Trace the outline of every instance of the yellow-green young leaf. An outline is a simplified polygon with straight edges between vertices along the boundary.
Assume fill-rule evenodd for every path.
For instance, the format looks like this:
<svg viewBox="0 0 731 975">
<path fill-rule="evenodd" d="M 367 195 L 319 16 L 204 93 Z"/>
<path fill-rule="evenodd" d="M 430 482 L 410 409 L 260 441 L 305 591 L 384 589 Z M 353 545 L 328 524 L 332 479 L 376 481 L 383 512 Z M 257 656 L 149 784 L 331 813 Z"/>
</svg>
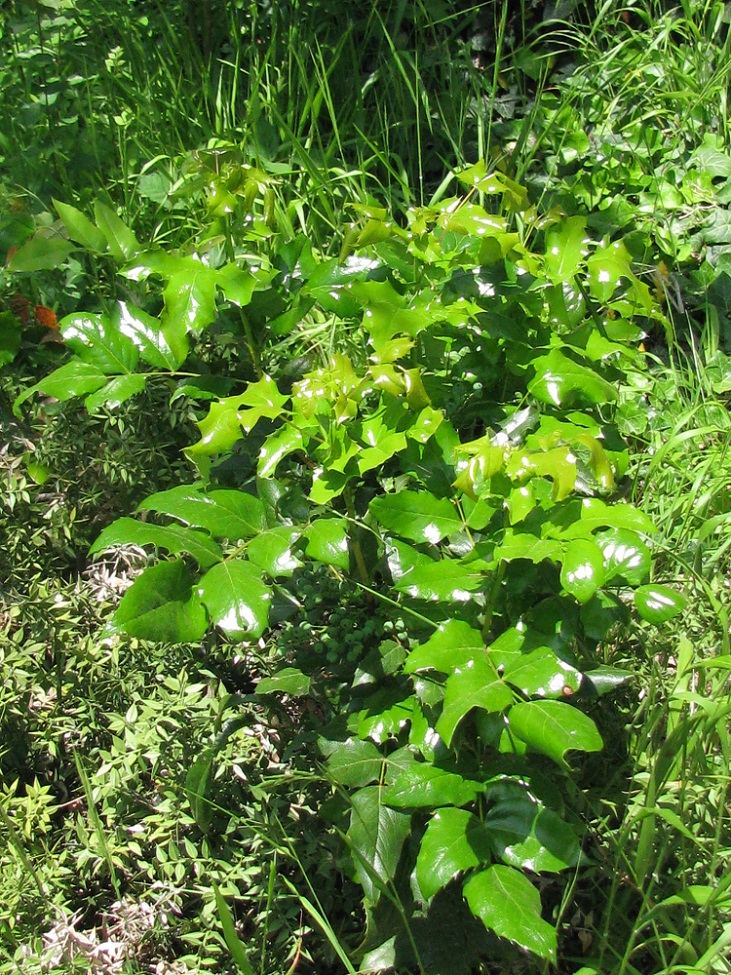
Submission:
<svg viewBox="0 0 731 975">
<path fill-rule="evenodd" d="M 271 589 L 262 582 L 260 569 L 240 559 L 231 559 L 213 566 L 200 580 L 197 591 L 209 614 L 213 624 L 221 629 L 230 639 L 257 639 L 267 628 Z"/>
<path fill-rule="evenodd" d="M 473 914 L 481 919 L 487 929 L 531 952 L 555 964 L 557 959 L 557 938 L 555 928 L 542 919 L 540 897 L 537 890 L 524 874 L 511 867 L 495 865 L 476 874 L 464 885 L 464 895 Z"/>
<path fill-rule="evenodd" d="M 565 765 L 564 756 L 574 750 L 587 752 L 600 751 L 603 747 L 603 741 L 593 721 L 581 711 L 565 702 L 548 700 L 524 702 L 513 706 L 510 710 L 508 720 L 512 733 L 532 749 L 548 756 L 561 765 Z"/>
<path fill-rule="evenodd" d="M 539 401 L 556 406 L 564 406 L 576 400 L 583 402 L 598 404 L 616 401 L 618 396 L 617 389 L 593 370 L 578 363 L 564 355 L 557 349 L 552 349 L 547 355 L 534 359 L 531 364 L 535 371 L 535 376 L 528 384 L 528 389 Z"/>
<path fill-rule="evenodd" d="M 490 861 L 492 852 L 487 834 L 480 820 L 469 811 L 453 808 L 444 808 L 435 814 L 430 821 L 422 840 L 417 860 L 416 873 L 420 891 L 427 900 L 444 887 L 459 874 Z"/>
<path fill-rule="evenodd" d="M 613 295 L 621 278 L 632 279 L 631 265 L 632 259 L 623 241 L 616 241 L 600 245 L 587 261 L 590 294 L 601 302 L 606 303 Z"/>
<path fill-rule="evenodd" d="M 208 627 L 205 610 L 199 598 L 192 590 L 193 579 L 182 561 L 176 560 L 151 566 L 140 575 L 125 594 L 112 620 L 112 628 L 145 640 L 168 643 L 183 643 L 196 642 L 202 638 Z"/>
<path fill-rule="evenodd" d="M 545 264 L 549 277 L 557 283 L 572 282 L 587 251 L 585 242 L 586 232 L 586 218 L 581 216 L 575 216 L 567 218 L 559 224 L 548 228 L 546 232 L 546 247 Z"/>
<path fill-rule="evenodd" d="M 687 603 L 687 598 L 681 593 L 669 587 L 656 584 L 640 586 L 634 593 L 634 600 L 637 611 L 643 619 L 657 625 L 665 622 L 673 618 L 683 611 Z"/>
</svg>

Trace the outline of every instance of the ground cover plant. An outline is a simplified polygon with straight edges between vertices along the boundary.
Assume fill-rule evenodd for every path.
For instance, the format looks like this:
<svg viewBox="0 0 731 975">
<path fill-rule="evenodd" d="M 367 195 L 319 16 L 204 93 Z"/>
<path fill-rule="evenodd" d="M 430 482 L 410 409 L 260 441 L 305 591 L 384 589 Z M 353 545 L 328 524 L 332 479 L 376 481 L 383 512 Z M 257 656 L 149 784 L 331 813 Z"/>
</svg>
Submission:
<svg viewBox="0 0 731 975">
<path fill-rule="evenodd" d="M 726 788 L 727 408 L 724 105 L 726 28 L 720 4 L 703 3 L 674 10 L 606 4 L 594 12 L 493 9 L 363 9 L 334 42 L 323 28 L 250 5 L 262 39 L 245 66 L 224 50 L 242 7 L 185 38 L 200 52 L 183 63 L 206 79 L 194 122 L 220 138 L 157 164 L 138 117 L 126 116 L 117 181 L 74 187 L 70 168 L 29 208 L 28 194 L 6 198 L 3 345 L 11 593 L 3 610 L 4 886 L 3 943 L 7 970 L 175 970 L 492 971 L 724 971 L 728 922 Z M 360 40 L 372 80 L 341 108 L 338 60 Z M 17 24 L 16 38 L 56 23 L 58 45 L 81 27 L 63 2 Z M 88 485 L 37 434 L 49 430 L 72 459 L 75 436 L 89 452 Z M 263 111 L 232 140 L 229 126 L 253 105 L 243 80 L 257 78 Z M 626 66 L 645 81 L 643 103 L 627 100 Z M 117 53 L 133 94 L 143 64 Z M 154 469 L 130 440 L 131 429 L 156 449 Z M 677 126 L 668 123 L 673 94 L 688 81 Z M 95 483 L 98 470 L 125 491 L 112 494 Z M 294 39 L 317 39 L 306 65 Z M 647 119 L 660 120 L 660 136 L 647 147 Z M 163 57 L 155 84 L 175 82 Z M 89 543 L 100 568 L 84 564 Z M 487 15 L 488 39 L 474 43 Z"/>
</svg>

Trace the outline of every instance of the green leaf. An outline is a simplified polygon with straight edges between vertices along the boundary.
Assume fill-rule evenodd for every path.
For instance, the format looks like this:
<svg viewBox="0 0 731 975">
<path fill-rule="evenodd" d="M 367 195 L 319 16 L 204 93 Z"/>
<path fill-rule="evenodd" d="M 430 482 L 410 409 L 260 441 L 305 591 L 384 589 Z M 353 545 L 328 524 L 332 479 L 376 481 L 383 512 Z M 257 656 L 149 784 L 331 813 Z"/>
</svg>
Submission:
<svg viewBox="0 0 731 975">
<path fill-rule="evenodd" d="M 169 515 L 195 527 L 204 528 L 216 536 L 236 540 L 250 538 L 267 529 L 266 509 L 259 499 L 242 491 L 219 489 L 204 493 L 201 488 L 193 486 L 181 486 L 151 495 L 138 506 L 139 511 L 148 510 Z"/>
<path fill-rule="evenodd" d="M 664 585 L 652 584 L 638 587 L 634 592 L 634 601 L 638 614 L 645 620 L 656 625 L 661 624 L 673 618 L 682 612 L 687 603 L 687 598 L 680 592 Z"/>
<path fill-rule="evenodd" d="M 180 366 L 185 356 L 181 358 L 169 345 L 159 321 L 136 307 L 119 301 L 110 315 L 110 320 L 119 333 L 132 341 L 138 350 L 143 361 L 156 368 L 173 372 Z"/>
<path fill-rule="evenodd" d="M 0 313 L 0 368 L 13 361 L 20 349 L 22 332 L 19 324 L 13 315 L 9 312 Z"/>
<path fill-rule="evenodd" d="M 280 693 L 295 697 L 306 696 L 310 690 L 311 678 L 298 669 L 293 667 L 284 667 L 270 678 L 264 678 L 256 684 L 256 694 Z"/>
<path fill-rule="evenodd" d="M 92 393 L 106 384 L 108 378 L 94 365 L 77 360 L 73 360 L 49 375 L 33 386 L 25 390 L 14 402 L 13 411 L 17 416 L 21 404 L 36 392 L 41 392 L 62 402 L 78 396 L 82 396 Z"/>
<path fill-rule="evenodd" d="M 279 526 L 262 532 L 253 538 L 248 545 L 246 551 L 249 560 L 273 578 L 289 577 L 303 563 L 293 554 L 292 545 L 300 535 L 300 530 L 287 526 Z"/>
<path fill-rule="evenodd" d="M 372 905 L 376 904 L 384 887 L 394 880 L 403 845 L 410 832 L 411 817 L 382 804 L 382 788 L 378 786 L 368 786 L 353 794 L 350 826 L 347 836 L 356 867 L 356 875 L 364 891 L 366 902 Z"/>
<path fill-rule="evenodd" d="M 549 277 L 557 283 L 568 283 L 573 281 L 586 252 L 586 218 L 581 216 L 573 216 L 565 219 L 561 224 L 550 227 L 546 232 L 546 245 L 545 264 Z"/>
<path fill-rule="evenodd" d="M 603 742 L 594 723 L 590 718 L 574 707 L 560 701 L 531 701 L 517 704 L 511 708 L 508 719 L 511 732 L 532 749 L 548 756 L 560 764 L 565 765 L 564 758 L 566 753 L 573 750 L 589 752 L 598 751 L 603 748 Z"/>
<path fill-rule="evenodd" d="M 304 439 L 301 431 L 290 424 L 286 424 L 267 438 L 260 450 L 257 471 L 259 477 L 264 478 L 273 477 L 280 462 L 287 456 L 304 448 Z"/>
<path fill-rule="evenodd" d="M 483 572 L 452 559 L 419 563 L 401 577 L 395 585 L 397 590 L 415 598 L 433 602 L 448 601 L 461 603 L 469 601 L 472 593 L 482 586 L 484 579 Z"/>
<path fill-rule="evenodd" d="M 485 653 L 485 645 L 480 633 L 465 622 L 458 620 L 450 620 L 440 624 L 435 632 L 426 643 L 422 644 L 411 651 L 404 665 L 404 672 L 410 674 L 422 670 L 432 669 L 448 674 L 466 665 L 468 661 Z"/>
<path fill-rule="evenodd" d="M 204 569 L 221 560 L 222 554 L 218 545 L 207 534 L 177 525 L 167 526 L 160 526 L 124 517 L 117 520 L 102 531 L 90 549 L 91 555 L 114 546 L 129 545 L 154 545 L 175 554 L 187 552 L 193 556 Z"/>
<path fill-rule="evenodd" d="M 553 651 L 547 648 L 539 648 L 512 660 L 505 668 L 503 676 L 506 681 L 527 696 L 535 696 L 548 699 L 557 698 L 578 692 L 581 682 L 581 673 L 569 664 L 557 657 Z"/>
<path fill-rule="evenodd" d="M 617 578 L 631 585 L 640 585 L 650 572 L 651 556 L 649 550 L 637 533 L 626 529 L 613 529 L 596 535 L 595 539 L 603 553 L 605 564 L 605 583 Z"/>
<path fill-rule="evenodd" d="M 250 271 L 240 268 L 235 264 L 227 264 L 216 271 L 216 284 L 223 293 L 227 300 L 241 307 L 249 304 L 255 287 L 257 283 L 257 279 Z"/>
<path fill-rule="evenodd" d="M 528 391 L 541 402 L 557 406 L 567 405 L 576 400 L 597 404 L 612 402 L 618 398 L 617 389 L 592 369 L 579 364 L 565 356 L 557 349 L 553 349 L 546 355 L 533 360 L 532 365 L 535 371 L 535 376 L 528 384 Z"/>
<path fill-rule="evenodd" d="M 417 856 L 416 873 L 420 891 L 427 900 L 444 887 L 459 874 L 491 860 L 491 847 L 483 825 L 478 818 L 468 811 L 454 808 L 445 808 L 436 813 L 429 822 Z"/>
<path fill-rule="evenodd" d="M 148 567 L 135 581 L 123 597 L 112 621 L 113 628 L 122 630 L 131 636 L 150 641 L 169 643 L 185 643 L 196 642 L 202 638 L 208 627 L 205 611 L 199 597 L 192 592 L 193 579 L 181 560 L 170 561 Z"/>
<path fill-rule="evenodd" d="M 543 958 L 555 964 L 557 960 L 557 938 L 555 929 L 542 918 L 540 895 L 531 882 L 521 873 L 511 867 L 496 865 L 479 872 L 464 885 L 464 895 L 473 914 L 481 919 L 486 928 Z"/>
<path fill-rule="evenodd" d="M 114 410 L 127 400 L 142 391 L 146 384 L 146 375 L 133 374 L 115 377 L 107 382 L 101 389 L 87 397 L 84 402 L 85 408 L 90 415 L 97 412 L 102 405 Z"/>
<path fill-rule="evenodd" d="M 494 854 L 510 866 L 536 873 L 545 872 L 560 872 L 578 863 L 580 848 L 577 838 L 570 826 L 555 813 L 527 797 L 499 802 L 489 810 L 483 822 Z"/>
<path fill-rule="evenodd" d="M 345 742 L 339 743 L 327 759 L 328 775 L 339 785 L 350 787 L 362 787 L 379 781 L 383 771 L 384 759 L 376 745 L 369 741 L 365 741 L 355 738 L 348 738 Z"/>
<path fill-rule="evenodd" d="M 132 231 L 127 227 L 114 210 L 96 199 L 94 203 L 94 213 L 97 225 L 106 240 L 111 255 L 120 262 L 131 260 L 141 249 L 140 245 Z"/>
<path fill-rule="evenodd" d="M 231 559 L 213 566 L 200 580 L 197 591 L 211 618 L 212 623 L 223 631 L 230 639 L 257 639 L 267 627 L 271 589 L 262 582 L 260 569 L 241 559 Z"/>
<path fill-rule="evenodd" d="M 229 950 L 232 959 L 241 975 L 254 975 L 254 970 L 248 958 L 244 947 L 237 933 L 235 924 L 228 906 L 215 882 L 213 886 L 217 909 L 226 945 Z"/>
<path fill-rule="evenodd" d="M 414 763 L 402 773 L 384 794 L 382 801 L 397 808 L 412 808 L 450 806 L 462 806 L 474 801 L 483 788 L 480 783 L 465 779 L 458 774 L 426 763 Z"/>
<path fill-rule="evenodd" d="M 442 712 L 435 729 L 448 747 L 451 743 L 454 731 L 461 720 L 474 708 L 479 708 L 490 713 L 503 711 L 514 703 L 514 692 L 497 675 L 495 668 L 485 655 L 466 662 L 464 668 L 456 670 L 447 680 Z"/>
<path fill-rule="evenodd" d="M 215 296 L 218 271 L 207 267 L 193 258 L 189 258 L 186 268 L 172 275 L 163 292 L 165 308 L 163 319 L 166 326 L 179 327 L 184 324 L 186 330 L 201 332 L 215 320 L 216 316 Z"/>
<path fill-rule="evenodd" d="M 83 246 L 88 250 L 102 255 L 107 249 L 106 237 L 83 213 L 74 207 L 54 199 L 53 203 L 63 223 L 70 238 Z"/>
<path fill-rule="evenodd" d="M 605 303 L 609 301 L 613 295 L 621 278 L 631 278 L 631 256 L 622 240 L 600 245 L 587 261 L 590 292 L 592 296 L 601 302 Z"/>
<path fill-rule="evenodd" d="M 117 329 L 106 315 L 78 313 L 65 316 L 58 325 L 65 343 L 81 360 L 95 366 L 107 375 L 115 375 L 132 373 L 137 365 L 139 353 L 134 343 Z"/>
<path fill-rule="evenodd" d="M 594 541 L 587 539 L 577 539 L 568 546 L 563 558 L 561 573 L 561 582 L 565 590 L 581 603 L 587 602 L 604 583 L 606 575 L 603 552 Z"/>
<path fill-rule="evenodd" d="M 207 832 L 212 822 L 214 807 L 207 797 L 215 755 L 215 748 L 206 748 L 195 760 L 186 774 L 185 783 L 186 794 L 193 817 L 202 831 Z"/>
<path fill-rule="evenodd" d="M 65 262 L 74 248 L 68 241 L 57 237 L 38 237 L 33 238 L 16 251 L 7 266 L 10 273 L 25 272 L 32 272 L 57 268 Z"/>
<path fill-rule="evenodd" d="M 350 565 L 347 526 L 346 520 L 338 517 L 319 518 L 305 530 L 304 536 L 307 540 L 306 552 L 309 557 L 325 564 L 332 565 L 344 571 L 348 571 Z"/>
<path fill-rule="evenodd" d="M 376 498 L 371 502 L 369 510 L 383 526 L 404 538 L 418 542 L 426 542 L 435 545 L 447 536 L 462 530 L 463 522 L 455 508 L 447 499 L 440 499 L 428 492 L 402 490 L 397 493 Z"/>
</svg>

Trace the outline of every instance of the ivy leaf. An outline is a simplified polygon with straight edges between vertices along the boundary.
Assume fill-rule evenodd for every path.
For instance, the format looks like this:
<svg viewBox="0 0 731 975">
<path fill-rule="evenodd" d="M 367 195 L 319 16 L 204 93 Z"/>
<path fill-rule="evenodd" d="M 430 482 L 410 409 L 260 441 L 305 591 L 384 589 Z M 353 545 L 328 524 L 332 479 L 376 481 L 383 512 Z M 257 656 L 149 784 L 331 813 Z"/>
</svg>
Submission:
<svg viewBox="0 0 731 975">
<path fill-rule="evenodd" d="M 179 486 L 150 496 L 138 506 L 138 510 L 148 510 L 169 515 L 196 527 L 205 529 L 215 536 L 228 538 L 232 540 L 245 539 L 255 536 L 267 528 L 266 509 L 260 500 L 242 491 L 219 489 L 206 493 L 194 486 Z"/>
<path fill-rule="evenodd" d="M 410 674 L 423 670 L 431 669 L 447 674 L 465 666 L 470 659 L 474 659 L 485 652 L 485 646 L 480 632 L 463 621 L 453 619 L 439 625 L 436 631 L 426 643 L 422 644 L 411 651 L 404 665 L 404 672 Z"/>
<path fill-rule="evenodd" d="M 362 787 L 378 781 L 382 774 L 384 759 L 376 745 L 369 741 L 365 741 L 355 738 L 349 738 L 344 742 L 338 743 L 328 758 L 327 763 L 328 773 L 333 780 L 340 785 L 350 787 Z"/>
<path fill-rule="evenodd" d="M 107 375 L 115 375 L 133 372 L 137 364 L 139 353 L 134 343 L 117 329 L 105 314 L 85 314 L 69 314 L 58 323 L 65 343 L 83 361 L 95 366 Z"/>
<path fill-rule="evenodd" d="M 198 594 L 209 613 L 213 624 L 221 629 L 230 639 L 257 639 L 267 627 L 271 589 L 262 582 L 260 571 L 249 563 L 240 559 L 232 559 L 216 565 L 201 578 L 198 587 Z"/>
<path fill-rule="evenodd" d="M 347 837 L 356 867 L 356 875 L 364 891 L 366 902 L 372 905 L 376 904 L 384 887 L 394 879 L 403 845 L 410 832 L 411 816 L 385 806 L 382 801 L 382 788 L 378 786 L 368 786 L 355 793 L 352 797 L 351 819 Z"/>
<path fill-rule="evenodd" d="M 514 705 L 509 712 L 508 720 L 511 732 L 531 748 L 550 757 L 558 763 L 565 766 L 564 756 L 568 751 L 575 750 L 588 752 L 599 751 L 603 748 L 603 742 L 594 722 L 587 716 L 571 705 L 558 701 L 530 701 Z"/>
<path fill-rule="evenodd" d="M 390 788 L 384 794 L 383 801 L 397 808 L 412 808 L 450 806 L 462 806 L 474 801 L 483 788 L 480 783 L 465 779 L 458 774 L 427 763 L 414 763 L 401 774 Z"/>
<path fill-rule="evenodd" d="M 478 818 L 468 811 L 454 808 L 445 808 L 436 813 L 429 822 L 417 856 L 416 873 L 420 890 L 424 897 L 429 899 L 459 874 L 491 860 L 491 847 L 484 827 Z"/>
<path fill-rule="evenodd" d="M 555 964 L 557 960 L 557 938 L 555 929 L 542 918 L 540 896 L 533 884 L 519 871 L 503 865 L 496 865 L 479 872 L 464 885 L 464 895 L 473 914 L 482 920 L 486 928 L 543 958 Z"/>
<path fill-rule="evenodd" d="M 434 545 L 438 544 L 444 537 L 462 530 L 463 523 L 454 506 L 446 499 L 435 497 L 432 493 L 403 490 L 394 494 L 377 497 L 371 502 L 369 510 L 383 526 L 404 538 L 418 542 L 427 542 Z"/>
<path fill-rule="evenodd" d="M 305 531 L 304 535 L 307 540 L 306 552 L 309 557 L 325 564 L 332 565 L 346 572 L 350 566 L 347 527 L 347 522 L 342 518 L 332 518 L 319 518 Z"/>
<path fill-rule="evenodd" d="M 489 713 L 500 712 L 514 704 L 514 695 L 510 687 L 498 677 L 494 668 L 485 656 L 468 661 L 464 668 L 456 670 L 447 680 L 442 712 L 435 729 L 448 747 L 450 745 L 455 730 L 460 721 L 474 708 L 479 708 Z"/>
<path fill-rule="evenodd" d="M 593 297 L 604 303 L 608 302 L 613 295 L 621 278 L 633 278 L 631 270 L 631 255 L 622 241 L 616 241 L 600 245 L 587 261 L 590 292 Z"/>
<path fill-rule="evenodd" d="M 638 587 L 634 592 L 634 601 L 638 614 L 645 620 L 656 625 L 663 623 L 673 618 L 683 611 L 687 603 L 687 598 L 681 593 L 669 587 L 656 584 L 652 584 Z"/>
<path fill-rule="evenodd" d="M 181 559 L 150 566 L 138 577 L 123 597 L 113 617 L 111 625 L 113 630 L 121 630 L 134 637 L 155 642 L 174 643 L 185 643 L 196 642 L 202 638 L 209 626 L 204 608 L 197 595 L 192 590 L 193 579 Z"/>
<path fill-rule="evenodd" d="M 152 545 L 165 549 L 173 554 L 187 552 L 195 558 L 202 567 L 206 568 L 221 560 L 222 554 L 218 545 L 207 534 L 177 525 L 161 526 L 150 523 L 144 523 L 131 518 L 122 517 L 102 531 L 90 549 L 91 555 L 114 546 L 125 545 Z"/>
<path fill-rule="evenodd" d="M 510 866 L 534 872 L 559 872 L 578 863 L 580 848 L 576 836 L 570 826 L 551 810 L 526 797 L 499 802 L 489 810 L 483 822 L 494 854 Z"/>
</svg>

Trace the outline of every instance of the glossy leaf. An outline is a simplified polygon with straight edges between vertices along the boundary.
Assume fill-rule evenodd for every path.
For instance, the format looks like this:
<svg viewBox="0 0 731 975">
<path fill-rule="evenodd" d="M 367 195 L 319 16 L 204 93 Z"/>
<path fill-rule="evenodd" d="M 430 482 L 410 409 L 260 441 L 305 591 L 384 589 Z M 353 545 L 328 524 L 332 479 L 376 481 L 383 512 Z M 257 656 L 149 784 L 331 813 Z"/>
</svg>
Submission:
<svg viewBox="0 0 731 975">
<path fill-rule="evenodd" d="M 587 602 L 604 583 L 606 577 L 604 556 L 602 550 L 594 541 L 587 539 L 577 539 L 568 546 L 563 558 L 561 572 L 561 582 L 565 590 L 573 596 L 581 603 Z"/>
<path fill-rule="evenodd" d="M 304 696 L 310 692 L 311 678 L 295 667 L 285 667 L 278 671 L 271 677 L 261 679 L 256 686 L 256 694 L 280 693 L 295 697 Z"/>
<path fill-rule="evenodd" d="M 303 533 L 307 539 L 307 545 L 306 549 L 308 557 L 325 564 L 331 565 L 344 571 L 348 570 L 350 566 L 347 526 L 346 519 L 334 518 L 319 518 Z"/>
<path fill-rule="evenodd" d="M 23 402 L 37 392 L 41 392 L 62 402 L 78 396 L 83 396 L 94 392 L 107 383 L 107 376 L 94 365 L 78 360 L 72 360 L 20 394 L 14 402 L 13 408 L 14 414 L 19 415 L 18 411 Z"/>
<path fill-rule="evenodd" d="M 410 816 L 386 806 L 382 801 L 382 789 L 378 786 L 367 786 L 354 794 L 351 798 L 352 805 L 350 825 L 347 835 L 356 869 L 356 874 L 364 892 L 367 903 L 376 904 L 385 885 L 394 880 L 403 845 L 410 832 Z"/>
<path fill-rule="evenodd" d="M 442 712 L 435 728 L 446 744 L 450 746 L 457 724 L 474 708 L 479 708 L 490 713 L 503 711 L 514 703 L 514 694 L 498 675 L 486 655 L 467 662 L 465 666 L 455 671 L 447 680 Z"/>
<path fill-rule="evenodd" d="M 279 526 L 262 532 L 250 540 L 246 550 L 249 560 L 273 578 L 289 577 L 302 563 L 295 555 L 292 550 L 292 546 L 300 534 L 299 530 L 286 526 Z"/>
<path fill-rule="evenodd" d="M 417 858 L 416 873 L 420 891 L 427 900 L 432 897 L 458 875 L 491 860 L 491 848 L 484 826 L 477 817 L 468 811 L 454 808 L 445 808 L 436 813 L 430 820 L 423 838 Z"/>
<path fill-rule="evenodd" d="M 635 532 L 625 529 L 604 531 L 596 535 L 595 539 L 602 551 L 605 562 L 605 579 L 607 583 L 614 579 L 620 579 L 631 585 L 638 586 L 648 577 L 651 561 L 651 556 L 648 548 Z"/>
<path fill-rule="evenodd" d="M 142 374 L 133 374 L 131 375 L 119 376 L 109 380 L 102 388 L 88 396 L 84 401 L 85 409 L 91 414 L 95 414 L 103 405 L 110 409 L 115 409 L 130 398 L 143 390 L 146 384 L 146 376 Z"/>
<path fill-rule="evenodd" d="M 294 426 L 285 425 L 266 439 L 260 451 L 257 472 L 259 477 L 264 478 L 273 477 L 280 462 L 287 456 L 304 448 L 304 440 L 302 432 Z"/>
<path fill-rule="evenodd" d="M 488 930 L 555 964 L 557 959 L 557 937 L 555 929 L 542 918 L 540 896 L 533 884 L 519 871 L 503 865 L 496 865 L 479 872 L 465 884 L 464 895 L 472 912 L 482 920 Z"/>
<path fill-rule="evenodd" d="M 19 248 L 8 262 L 8 269 L 11 273 L 26 272 L 34 272 L 42 270 L 50 270 L 58 267 L 64 263 L 74 248 L 68 241 L 58 237 L 45 237 L 37 236 Z"/>
<path fill-rule="evenodd" d="M 139 352 L 140 357 L 149 365 L 159 369 L 174 371 L 180 366 L 183 360 L 170 346 L 165 336 L 160 322 L 140 309 L 121 301 L 119 301 L 110 315 L 110 321 L 119 333 L 132 341 Z"/>
<path fill-rule="evenodd" d="M 238 559 L 231 559 L 213 566 L 200 580 L 197 591 L 209 614 L 213 625 L 218 626 L 230 639 L 257 639 L 267 627 L 271 590 L 262 582 L 260 570 L 248 562 Z"/>
<path fill-rule="evenodd" d="M 462 529 L 463 523 L 456 509 L 448 500 L 437 498 L 429 492 L 420 492 L 409 490 L 403 490 L 393 494 L 376 498 L 371 502 L 370 511 L 382 525 L 404 538 L 418 542 L 427 542 L 435 545 L 445 537 Z"/>
<path fill-rule="evenodd" d="M 102 531 L 90 549 L 90 554 L 95 554 L 114 546 L 133 545 L 141 546 L 152 545 L 166 550 L 173 554 L 188 552 L 204 569 L 222 559 L 220 547 L 205 533 L 177 525 L 161 526 L 124 517 L 117 520 Z"/>
<path fill-rule="evenodd" d="M 553 349 L 546 355 L 533 360 L 532 365 L 535 371 L 535 376 L 528 384 L 528 389 L 539 401 L 556 406 L 564 406 L 577 400 L 597 404 L 612 402 L 618 398 L 617 390 L 595 371 L 570 359 L 557 349 Z"/>
<path fill-rule="evenodd" d="M 105 238 L 111 255 L 120 262 L 130 260 L 142 249 L 133 233 L 120 218 L 115 211 L 96 199 L 94 203 L 94 213 L 97 226 Z"/>
<path fill-rule="evenodd" d="M 559 701 L 526 701 L 513 706 L 510 711 L 508 719 L 511 732 L 532 749 L 548 756 L 560 764 L 565 764 L 564 757 L 569 751 L 575 750 L 589 752 L 598 751 L 603 748 L 603 741 L 593 721 L 575 707 Z"/>
<path fill-rule="evenodd" d="M 383 757 L 376 745 L 369 741 L 364 741 L 357 738 L 350 738 L 346 741 L 338 744 L 328 758 L 327 763 L 328 773 L 333 780 L 340 785 L 350 787 L 362 787 L 380 780 L 383 770 Z"/>
<path fill-rule="evenodd" d="M 484 642 L 480 633 L 465 622 L 458 620 L 449 620 L 440 624 L 435 632 L 426 643 L 422 644 L 411 651 L 404 665 L 404 672 L 408 674 L 423 670 L 432 669 L 448 674 L 459 668 L 464 668 L 469 661 L 485 653 Z"/>
<path fill-rule="evenodd" d="M 488 810 L 484 823 L 490 844 L 495 856 L 501 859 L 508 865 L 535 873 L 546 872 L 556 873 L 578 864 L 580 849 L 577 838 L 571 827 L 555 813 L 527 796 L 500 802 Z"/>
<path fill-rule="evenodd" d="M 581 216 L 573 216 L 565 219 L 560 225 L 549 228 L 546 232 L 546 249 L 545 264 L 549 277 L 556 282 L 572 282 L 582 262 L 586 249 L 586 218 Z"/>
<path fill-rule="evenodd" d="M 656 625 L 666 622 L 681 613 L 687 604 L 687 598 L 681 593 L 674 589 L 663 585 L 652 584 L 638 587 L 634 592 L 634 601 L 638 614 L 645 620 Z"/>
<path fill-rule="evenodd" d="M 452 806 L 462 806 L 474 801 L 481 790 L 480 783 L 465 779 L 458 774 L 427 763 L 414 763 L 399 776 L 395 782 L 384 794 L 383 801 L 396 808 L 410 808 Z"/>
<path fill-rule="evenodd" d="M 139 352 L 134 343 L 117 329 L 105 314 L 73 314 L 63 318 L 58 325 L 65 343 L 82 360 L 96 367 L 107 375 L 115 375 L 133 372 L 138 362 Z"/>
<path fill-rule="evenodd" d="M 193 591 L 193 578 L 181 560 L 163 562 L 148 568 L 138 577 L 123 597 L 112 621 L 112 627 L 121 630 L 134 637 L 155 642 L 174 643 L 191 643 L 202 639 L 208 627 L 207 617 L 200 599 Z"/>
<path fill-rule="evenodd" d="M 184 325 L 187 330 L 200 332 L 212 323 L 216 316 L 215 294 L 218 272 L 189 257 L 188 266 L 173 275 L 168 282 L 163 292 L 165 302 L 164 323 L 172 325 Z"/>
<path fill-rule="evenodd" d="M 527 696 L 551 699 L 559 699 L 563 696 L 570 696 L 578 691 L 581 683 L 581 673 L 574 667 L 557 657 L 553 651 L 545 647 L 537 649 L 513 659 L 505 668 L 503 676 L 506 681 Z"/>
<path fill-rule="evenodd" d="M 101 254 L 107 249 L 107 243 L 105 235 L 78 209 L 68 204 L 53 199 L 54 205 L 70 238 L 80 244 L 88 250 Z"/>
<path fill-rule="evenodd" d="M 395 587 L 399 591 L 417 599 L 433 602 L 447 601 L 452 602 L 466 602 L 470 600 L 471 594 L 482 586 L 484 577 L 481 571 L 451 559 L 436 561 L 421 562 L 399 579 Z"/>
<path fill-rule="evenodd" d="M 242 491 L 218 489 L 208 492 L 194 486 L 181 486 L 149 496 L 139 505 L 138 510 L 147 510 L 167 514 L 195 527 L 206 529 L 214 535 L 235 540 L 253 537 L 267 528 L 266 512 L 263 503 L 257 498 Z"/>
<path fill-rule="evenodd" d="M 603 302 L 607 302 L 613 295 L 621 278 L 629 278 L 631 271 L 631 256 L 622 240 L 603 244 L 590 256 L 587 263 L 588 267 L 589 285 L 592 296 Z"/>
</svg>

